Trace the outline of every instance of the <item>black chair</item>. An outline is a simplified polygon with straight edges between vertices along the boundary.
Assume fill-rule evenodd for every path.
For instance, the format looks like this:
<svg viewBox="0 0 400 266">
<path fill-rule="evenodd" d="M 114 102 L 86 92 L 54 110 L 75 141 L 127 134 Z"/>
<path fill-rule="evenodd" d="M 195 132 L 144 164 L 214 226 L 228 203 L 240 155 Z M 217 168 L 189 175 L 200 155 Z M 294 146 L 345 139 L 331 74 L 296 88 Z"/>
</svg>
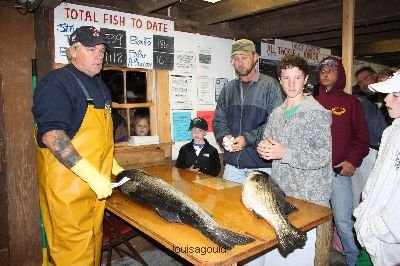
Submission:
<svg viewBox="0 0 400 266">
<path fill-rule="evenodd" d="M 128 241 L 132 238 L 138 236 L 138 233 L 128 224 L 113 214 L 107 211 L 105 211 L 103 223 L 103 239 L 102 250 L 107 252 L 107 261 L 106 265 L 111 266 L 111 262 L 112 252 L 113 248 L 121 258 L 123 253 L 139 262 L 143 265 L 147 266 L 148 265 L 144 260 Z M 127 251 L 119 246 L 123 243 L 128 249 Z"/>
</svg>

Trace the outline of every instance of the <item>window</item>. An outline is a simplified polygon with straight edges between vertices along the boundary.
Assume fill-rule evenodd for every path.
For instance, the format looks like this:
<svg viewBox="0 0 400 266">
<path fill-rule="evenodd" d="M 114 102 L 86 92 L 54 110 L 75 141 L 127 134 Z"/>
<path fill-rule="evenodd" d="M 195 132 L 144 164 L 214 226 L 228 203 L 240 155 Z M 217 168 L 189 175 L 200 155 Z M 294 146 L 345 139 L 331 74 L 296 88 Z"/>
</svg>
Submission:
<svg viewBox="0 0 400 266">
<path fill-rule="evenodd" d="M 157 122 L 155 101 L 153 99 L 153 70 L 135 69 L 121 69 L 107 68 L 101 71 L 101 77 L 110 89 L 113 103 L 112 106 L 112 112 L 114 127 L 114 141 L 119 144 L 128 145 L 129 136 L 137 135 L 146 136 L 153 135 L 158 135 L 156 129 Z"/>
</svg>

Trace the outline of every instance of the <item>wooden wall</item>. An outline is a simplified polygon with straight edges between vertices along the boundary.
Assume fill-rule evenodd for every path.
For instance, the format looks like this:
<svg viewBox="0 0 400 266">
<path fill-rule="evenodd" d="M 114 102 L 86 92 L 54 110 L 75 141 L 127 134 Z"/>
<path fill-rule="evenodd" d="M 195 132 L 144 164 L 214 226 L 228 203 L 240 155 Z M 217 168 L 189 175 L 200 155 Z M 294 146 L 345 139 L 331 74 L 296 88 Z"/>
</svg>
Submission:
<svg viewBox="0 0 400 266">
<path fill-rule="evenodd" d="M 0 11 L 0 74 L 2 78 L 0 94 L 0 166 L 0 212 L 0 265 L 13 265 L 24 266 L 41 265 L 42 260 L 39 207 L 38 200 L 36 169 L 35 146 L 33 136 L 33 119 L 30 111 L 32 102 L 31 60 L 34 54 L 34 37 L 33 18 L 32 14 L 20 15 L 13 6 L 7 7 L 1 6 Z"/>
<path fill-rule="evenodd" d="M 6 154 L 6 144 L 4 130 L 5 132 L 4 118 L 3 113 L 0 113 L 0 213 L 3 213 L 0 216 L 0 224 L 4 225 L 0 229 L 0 260 L 8 264 L 8 245 L 9 239 L 8 228 L 8 207 L 6 203 L 7 201 L 7 191 L 6 184 L 7 186 L 6 178 L 7 174 L 6 159 L 5 152 Z M 3 94 L 2 77 L 0 74 L 0 110 L 4 110 L 4 103 Z"/>
</svg>

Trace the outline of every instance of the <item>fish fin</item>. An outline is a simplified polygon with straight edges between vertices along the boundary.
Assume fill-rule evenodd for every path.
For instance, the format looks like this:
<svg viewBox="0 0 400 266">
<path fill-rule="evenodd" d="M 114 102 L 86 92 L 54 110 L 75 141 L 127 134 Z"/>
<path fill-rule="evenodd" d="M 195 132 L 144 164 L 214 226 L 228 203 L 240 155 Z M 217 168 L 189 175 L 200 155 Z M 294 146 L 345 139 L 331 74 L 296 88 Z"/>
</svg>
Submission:
<svg viewBox="0 0 400 266">
<path fill-rule="evenodd" d="M 178 214 L 164 209 L 160 209 L 156 208 L 157 213 L 163 218 L 169 222 L 171 223 L 173 222 L 178 223 L 182 223 L 182 222 Z"/>
<path fill-rule="evenodd" d="M 298 210 L 295 206 L 286 201 L 285 203 L 286 203 L 284 207 L 284 211 L 283 209 L 285 215 L 287 216 L 292 213 Z"/>
<path fill-rule="evenodd" d="M 236 233 L 226 229 L 219 227 L 213 230 L 207 230 L 207 227 L 203 230 L 200 229 L 203 233 L 205 235 L 210 239 L 221 247 L 227 250 L 231 250 L 236 245 L 246 245 L 256 240 L 246 235 Z"/>
<path fill-rule="evenodd" d="M 300 248 L 304 246 L 307 239 L 307 235 L 306 232 L 304 232 L 298 229 L 289 223 L 288 224 L 282 227 L 278 230 L 276 231 L 279 249 L 285 254 L 288 254 L 292 252 L 297 248 Z"/>
</svg>

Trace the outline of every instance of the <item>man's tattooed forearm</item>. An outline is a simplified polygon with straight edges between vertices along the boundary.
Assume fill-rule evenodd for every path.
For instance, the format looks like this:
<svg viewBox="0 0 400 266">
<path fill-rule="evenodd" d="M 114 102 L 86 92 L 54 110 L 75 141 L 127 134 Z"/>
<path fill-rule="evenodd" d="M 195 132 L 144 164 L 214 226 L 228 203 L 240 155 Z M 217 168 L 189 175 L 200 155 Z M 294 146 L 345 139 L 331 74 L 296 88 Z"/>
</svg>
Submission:
<svg viewBox="0 0 400 266">
<path fill-rule="evenodd" d="M 75 149 L 71 142 L 69 138 L 64 131 L 60 130 L 53 130 L 45 133 L 43 137 L 43 141 L 56 158 L 68 168 L 70 168 L 76 164 L 81 158 L 81 157 Z"/>
</svg>

